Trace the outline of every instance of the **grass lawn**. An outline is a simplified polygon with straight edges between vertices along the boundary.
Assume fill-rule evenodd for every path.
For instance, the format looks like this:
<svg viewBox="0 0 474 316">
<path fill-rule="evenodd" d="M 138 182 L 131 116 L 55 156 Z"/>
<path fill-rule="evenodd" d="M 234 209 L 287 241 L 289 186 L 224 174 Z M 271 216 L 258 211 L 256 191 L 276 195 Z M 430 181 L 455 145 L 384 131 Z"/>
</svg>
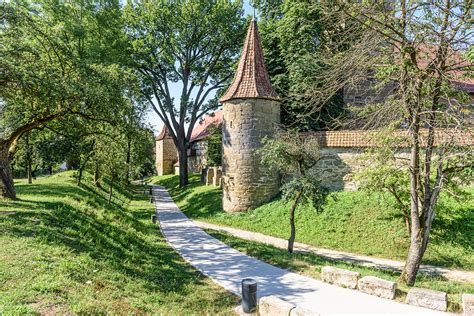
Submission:
<svg viewBox="0 0 474 316">
<path fill-rule="evenodd" d="M 362 192 L 336 192 L 331 194 L 322 212 L 316 213 L 311 207 L 299 208 L 296 215 L 297 241 L 315 246 L 352 252 L 372 256 L 401 260 L 406 258 L 409 241 L 403 219 L 388 196 L 384 196 Z M 166 187 L 180 208 L 190 217 L 215 224 L 230 226 L 286 239 L 289 235 L 288 205 L 281 200 L 277 199 L 250 212 L 238 214 L 228 214 L 222 211 L 221 190 L 213 186 L 204 186 L 200 184 L 198 175 L 193 175 L 190 179 L 190 185 L 183 190 L 179 189 L 178 176 L 155 177 L 150 180 Z M 441 197 L 431 236 L 431 242 L 422 262 L 438 265 L 469 270 L 474 270 L 474 189 L 469 189 L 470 198 L 462 204 L 444 196 Z"/>
<path fill-rule="evenodd" d="M 383 271 L 335 261 L 327 259 L 311 254 L 302 254 L 298 253 L 290 254 L 285 250 L 261 243 L 238 238 L 225 233 L 212 230 L 205 230 L 211 235 L 228 245 L 242 252 L 271 264 L 302 274 L 319 279 L 320 275 L 321 267 L 328 265 L 359 272 L 363 276 L 369 275 L 379 277 L 386 280 L 396 281 L 400 273 L 389 271 Z M 419 274 L 416 286 L 447 292 L 449 304 L 448 310 L 454 312 L 461 312 L 461 293 L 474 293 L 474 284 L 470 284 L 454 282 L 447 282 L 441 278 L 437 278 L 427 275 Z M 409 288 L 402 284 L 398 284 L 397 300 L 404 301 Z"/>
<path fill-rule="evenodd" d="M 19 201 L 0 200 L 0 315 L 35 314 L 164 314 L 168 315 L 197 314 L 219 314 L 230 313 L 232 308 L 237 304 L 236 297 L 223 290 L 183 261 L 165 242 L 156 225 L 151 224 L 150 219 L 154 209 L 138 186 L 127 188 L 117 186 L 113 203 L 109 205 L 106 199 L 107 193 L 90 186 L 89 176 L 84 181 L 85 185 L 78 187 L 69 171 L 49 177 L 40 178 L 30 186 L 22 180 L 16 182 Z"/>
</svg>

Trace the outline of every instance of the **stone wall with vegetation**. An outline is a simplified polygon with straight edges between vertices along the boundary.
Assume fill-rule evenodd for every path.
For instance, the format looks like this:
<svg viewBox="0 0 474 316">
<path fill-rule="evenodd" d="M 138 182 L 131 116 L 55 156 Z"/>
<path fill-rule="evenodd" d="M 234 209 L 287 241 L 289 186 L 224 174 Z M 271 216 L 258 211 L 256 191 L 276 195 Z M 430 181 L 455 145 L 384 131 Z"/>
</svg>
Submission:
<svg viewBox="0 0 474 316">
<path fill-rule="evenodd" d="M 311 171 L 316 173 L 320 178 L 323 186 L 333 191 L 355 191 L 359 187 L 356 175 L 368 166 L 367 151 L 374 146 L 373 138 L 371 133 L 367 131 L 329 131 L 327 132 L 320 132 L 310 133 L 305 137 L 313 137 L 317 138 L 320 146 L 321 159 L 315 167 Z M 406 164 L 408 157 L 408 149 L 402 147 L 396 155 L 399 160 L 400 164 Z"/>
</svg>

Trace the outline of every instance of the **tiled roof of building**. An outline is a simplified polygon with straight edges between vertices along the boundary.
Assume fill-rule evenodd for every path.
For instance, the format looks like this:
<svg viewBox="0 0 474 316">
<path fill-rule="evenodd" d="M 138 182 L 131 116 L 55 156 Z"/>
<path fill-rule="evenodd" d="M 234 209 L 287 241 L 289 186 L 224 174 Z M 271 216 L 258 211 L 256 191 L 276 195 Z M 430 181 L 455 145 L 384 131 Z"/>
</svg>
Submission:
<svg viewBox="0 0 474 316">
<path fill-rule="evenodd" d="M 240 59 L 236 74 L 232 83 L 220 101 L 223 102 L 233 99 L 250 98 L 256 99 L 261 98 L 266 99 L 279 100 L 278 96 L 272 86 L 265 66 L 263 51 L 256 21 L 254 20 L 250 24 Z"/>
<path fill-rule="evenodd" d="M 300 134 L 306 137 L 316 137 L 320 146 L 323 147 L 360 147 L 358 148 L 374 147 L 378 145 L 376 139 L 379 131 L 348 130 L 346 131 L 332 131 L 312 132 L 302 133 Z M 459 131 L 444 129 L 438 129 L 435 134 L 435 145 L 450 143 L 460 146 L 474 145 L 474 130 Z M 399 137 L 399 142 L 394 144 L 394 146 L 401 147 L 409 147 L 406 138 L 408 135 L 408 130 L 400 130 L 393 133 L 392 136 L 394 141 Z M 423 130 L 421 133 L 421 145 L 423 146 L 427 136 L 427 130 Z"/>
<path fill-rule="evenodd" d="M 222 110 L 218 110 L 217 112 L 211 113 L 206 116 L 199 122 L 197 124 L 194 128 L 191 135 L 190 142 L 198 141 L 203 139 L 209 135 L 209 128 L 212 126 L 220 127 L 222 123 L 223 119 L 223 114 Z M 157 142 L 166 138 L 172 138 L 168 129 L 165 124 L 156 139 Z"/>
<path fill-rule="evenodd" d="M 452 47 L 448 47 L 446 54 L 447 54 L 445 67 L 451 70 L 447 71 L 447 75 L 455 88 L 471 94 L 474 93 L 474 79 L 469 76 L 471 70 L 474 65 L 463 56 L 463 51 L 454 49 Z M 417 58 L 418 66 L 422 69 L 427 68 L 431 62 L 435 60 L 439 49 L 438 45 L 421 44 L 415 48 L 418 54 Z M 396 54 L 398 54 L 398 50 L 397 48 Z"/>
<path fill-rule="evenodd" d="M 218 127 L 222 124 L 223 118 L 223 112 L 224 111 L 220 110 L 208 115 L 195 126 L 192 132 L 190 142 L 194 142 L 203 139 L 209 135 L 209 128 L 212 126 Z"/>
</svg>

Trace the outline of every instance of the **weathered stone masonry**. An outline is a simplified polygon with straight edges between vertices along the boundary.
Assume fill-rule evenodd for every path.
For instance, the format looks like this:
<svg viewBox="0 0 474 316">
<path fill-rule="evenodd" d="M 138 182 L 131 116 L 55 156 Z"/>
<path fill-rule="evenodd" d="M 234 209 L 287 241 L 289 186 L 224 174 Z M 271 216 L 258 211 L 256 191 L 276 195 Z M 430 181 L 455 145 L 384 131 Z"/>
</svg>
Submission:
<svg viewBox="0 0 474 316">
<path fill-rule="evenodd" d="M 266 202 L 278 193 L 279 189 L 278 177 L 275 173 L 268 170 L 261 163 L 255 152 L 261 146 L 261 142 L 264 137 L 273 135 L 280 118 L 280 109 L 278 101 L 255 99 L 237 99 L 224 103 L 223 148 L 223 188 L 224 192 L 223 203 L 224 210 L 232 212 L 249 210 Z"/>
</svg>

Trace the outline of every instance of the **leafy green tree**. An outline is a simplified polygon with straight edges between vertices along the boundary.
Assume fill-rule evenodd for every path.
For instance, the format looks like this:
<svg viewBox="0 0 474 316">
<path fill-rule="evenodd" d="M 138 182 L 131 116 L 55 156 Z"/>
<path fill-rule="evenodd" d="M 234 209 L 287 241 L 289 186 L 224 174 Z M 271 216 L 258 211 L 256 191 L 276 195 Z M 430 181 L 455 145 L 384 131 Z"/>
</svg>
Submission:
<svg viewBox="0 0 474 316">
<path fill-rule="evenodd" d="M 96 137 L 94 144 L 93 158 L 94 162 L 94 169 L 102 176 L 107 178 L 109 189 L 108 187 L 109 196 L 108 201 L 110 204 L 113 196 L 113 187 L 119 182 L 125 182 L 127 178 L 128 168 L 126 159 L 127 153 L 127 144 L 126 137 L 115 132 L 117 130 L 110 129 L 108 136 Z"/>
<path fill-rule="evenodd" d="M 280 0 L 278 1 L 255 1 L 262 18 L 259 24 L 265 56 L 267 66 L 271 80 L 277 92 L 282 98 L 282 123 L 288 127 L 301 130 L 324 130 L 337 127 L 337 119 L 344 114 L 342 95 L 342 88 L 339 93 L 326 100 L 316 100 L 306 93 L 312 90 L 314 83 L 314 74 L 322 72 L 325 65 L 316 52 L 327 49 L 327 43 L 333 35 L 326 32 L 328 20 L 322 18 L 321 5 L 317 1 L 293 0 Z"/>
<path fill-rule="evenodd" d="M 123 103 L 123 88 L 128 78 L 118 64 L 123 62 L 125 48 L 122 34 L 121 13 L 118 0 L 102 1 L 61 1 L 44 0 L 31 3 L 27 1 L 10 1 L 0 3 L 0 56 L 0 154 L 0 197 L 16 198 L 10 163 L 21 137 L 31 130 L 43 127 L 54 121 L 78 118 L 112 122 L 120 118 L 121 107 Z"/>
<path fill-rule="evenodd" d="M 319 210 L 325 202 L 327 195 L 327 190 L 320 185 L 320 179 L 311 170 L 321 159 L 317 139 L 310 137 L 305 137 L 295 132 L 286 132 L 279 135 L 275 138 L 267 138 L 263 140 L 263 147 L 258 150 L 262 164 L 280 173 L 282 177 L 282 187 L 283 199 L 291 203 L 289 216 L 291 232 L 288 241 L 288 251 L 292 253 L 296 235 L 295 216 L 298 205 L 309 204 Z"/>
<path fill-rule="evenodd" d="M 216 97 L 209 98 L 216 92 L 227 85 L 233 74 L 233 66 L 242 43 L 244 28 L 242 1 L 226 1 L 186 0 L 159 2 L 152 1 L 127 1 L 125 8 L 127 29 L 133 48 L 133 60 L 132 67 L 137 71 L 140 81 L 142 94 L 169 130 L 179 154 L 180 178 L 180 187 L 188 184 L 187 154 L 191 133 L 197 121 L 204 115 L 219 105 Z M 176 105 L 172 93 L 172 86 L 179 86 L 182 91 Z"/>
<path fill-rule="evenodd" d="M 332 65 L 323 76 L 332 80 L 332 87 L 338 87 L 357 80 L 350 75 L 357 73 L 365 74 L 365 80 L 372 73 L 374 94 L 381 93 L 386 96 L 381 101 L 375 100 L 353 115 L 366 127 L 392 133 L 394 139 L 402 133 L 399 143 L 390 145 L 391 155 L 385 155 L 385 162 L 380 165 L 393 175 L 392 167 L 388 170 L 399 148 L 407 148 L 409 152 L 407 159 L 398 160 L 405 162 L 401 169 L 406 177 L 403 181 L 409 183 L 407 199 L 400 196 L 403 204 L 409 204 L 410 244 L 405 265 L 400 279 L 410 286 L 414 285 L 421 262 L 428 245 L 439 197 L 450 181 L 473 168 L 472 143 L 465 143 L 464 136 L 472 140 L 472 132 L 463 113 L 468 102 L 468 95 L 456 88 L 456 81 L 472 74 L 473 64 L 465 57 L 473 43 L 472 14 L 472 1 L 437 1 L 420 3 L 405 0 L 388 4 L 375 2 L 349 3 L 345 1 L 327 1 L 327 10 L 340 17 L 337 25 L 358 24 L 366 33 L 351 40 L 348 36 L 340 39 L 336 45 L 349 46 L 345 51 L 334 56 Z M 335 90 L 315 86 L 314 95 L 322 95 Z M 405 184 L 391 180 L 385 184 L 403 188 Z M 380 177 L 380 172 L 375 172 L 375 178 Z"/>
<path fill-rule="evenodd" d="M 34 136 L 30 132 L 25 135 L 22 140 L 18 143 L 17 150 L 14 161 L 11 163 L 17 168 L 20 166 L 27 178 L 30 185 L 36 173 L 40 167 L 41 162 L 37 148 L 35 143 Z M 15 171 L 15 168 L 12 169 Z"/>
<path fill-rule="evenodd" d="M 209 135 L 206 137 L 207 149 L 205 154 L 207 166 L 222 166 L 222 129 L 217 126 L 211 126 L 209 129 Z"/>
</svg>

